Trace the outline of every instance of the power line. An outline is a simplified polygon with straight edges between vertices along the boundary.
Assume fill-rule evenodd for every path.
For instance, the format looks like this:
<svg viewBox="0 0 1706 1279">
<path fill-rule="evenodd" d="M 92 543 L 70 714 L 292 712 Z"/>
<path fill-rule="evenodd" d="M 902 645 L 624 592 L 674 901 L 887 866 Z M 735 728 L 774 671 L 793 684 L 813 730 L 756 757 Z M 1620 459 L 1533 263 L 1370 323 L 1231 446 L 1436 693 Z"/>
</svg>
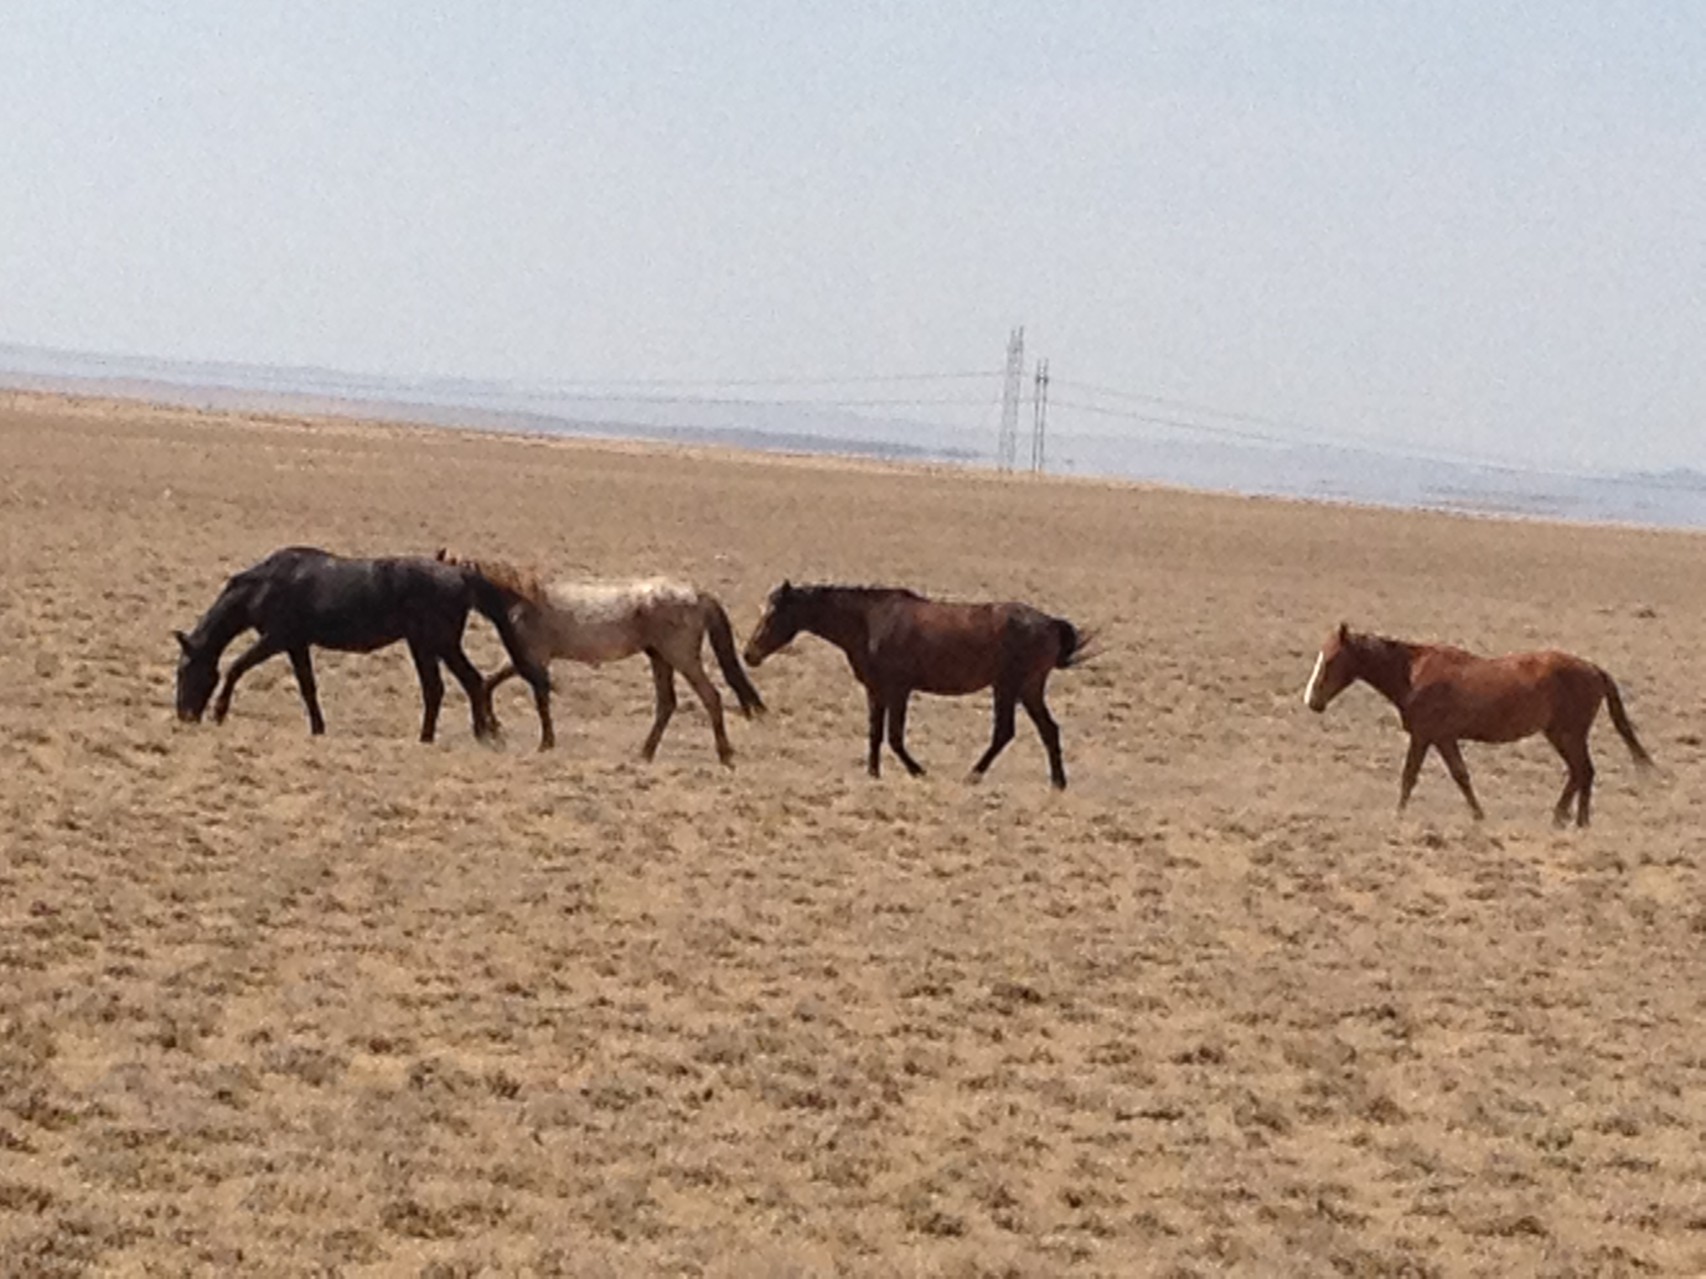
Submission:
<svg viewBox="0 0 1706 1279">
<path fill-rule="evenodd" d="M 1438 461 L 1503 470 L 1527 471 L 1532 469 L 1493 457 L 1456 450 L 1419 445 L 1412 442 L 1316 431 L 1301 427 L 1292 427 L 1289 434 L 1210 424 L 1179 417 L 1166 417 L 1074 401 L 1055 400 L 1055 406 L 1100 416 L 1164 427 L 1197 434 L 1279 446 L 1324 446 L 1376 454 L 1386 457 L 1422 461 Z M 1251 418 L 1260 423 L 1271 419 Z"/>
<path fill-rule="evenodd" d="M 997 446 L 997 461 L 1000 469 L 1010 471 L 1015 464 L 1017 432 L 1024 362 L 1024 326 L 1019 326 L 1010 331 L 1002 386 L 1002 408 Z"/>
<path fill-rule="evenodd" d="M 990 380 L 1002 377 L 1002 370 L 949 371 L 949 372 L 831 376 L 805 375 L 768 378 L 654 378 L 634 379 L 520 380 L 521 384 L 547 393 L 585 388 L 637 388 L 702 387 L 719 388 L 789 386 L 831 386 L 977 380 Z M 503 385 L 479 379 L 467 379 L 465 385 Z"/>
<path fill-rule="evenodd" d="M 1063 379 L 1057 379 L 1060 386 L 1127 402 L 1150 404 L 1196 414 L 1284 430 L 1308 430 L 1296 424 L 1261 415 L 1241 411 L 1224 409 L 1201 403 Z"/>
<path fill-rule="evenodd" d="M 1033 473 L 1040 474 L 1045 470 L 1045 437 L 1050 385 L 1049 361 L 1044 359 L 1037 362 L 1034 379 L 1033 412 L 1033 428 L 1031 469 Z"/>
<path fill-rule="evenodd" d="M 1051 402 L 1055 407 L 1074 410 L 1100 416 L 1166 427 L 1204 434 L 1264 443 L 1287 444 L 1315 442 L 1306 437 L 1288 437 L 1260 431 L 1227 426 L 1219 426 L 1177 417 L 1167 417 L 1114 408 L 1067 399 L 1056 399 Z M 1060 385 L 1077 385 L 1061 381 Z"/>
<path fill-rule="evenodd" d="M 902 407 L 936 407 L 959 406 L 985 408 L 991 403 L 989 396 L 943 398 L 895 397 L 868 398 L 854 397 L 819 398 L 764 398 L 687 395 L 659 395 L 581 392 L 533 395 L 529 396 L 509 395 L 507 399 L 551 399 L 568 402 L 661 405 L 687 405 L 713 407 L 764 408 L 771 407 L 834 408 Z"/>
</svg>

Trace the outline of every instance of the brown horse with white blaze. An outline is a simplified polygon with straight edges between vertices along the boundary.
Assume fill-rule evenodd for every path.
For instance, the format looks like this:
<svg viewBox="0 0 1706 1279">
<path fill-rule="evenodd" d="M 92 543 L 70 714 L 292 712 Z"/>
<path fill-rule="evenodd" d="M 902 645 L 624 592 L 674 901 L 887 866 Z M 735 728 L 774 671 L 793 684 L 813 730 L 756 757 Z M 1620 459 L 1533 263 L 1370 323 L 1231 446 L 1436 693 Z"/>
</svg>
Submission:
<svg viewBox="0 0 1706 1279">
<path fill-rule="evenodd" d="M 1342 623 L 1321 648 L 1303 698 L 1312 711 L 1322 712 L 1340 692 L 1357 680 L 1365 681 L 1394 704 L 1411 739 L 1401 776 L 1399 810 L 1405 808 L 1428 750 L 1437 750 L 1477 820 L 1485 816 L 1474 792 L 1459 744 L 1463 740 L 1503 743 L 1543 733 L 1564 760 L 1569 776 L 1554 810 L 1555 823 L 1564 825 L 1574 799 L 1577 826 L 1588 826 L 1595 770 L 1588 749 L 1588 735 L 1603 700 L 1608 706 L 1613 725 L 1641 768 L 1653 763 L 1634 733 L 1614 679 L 1600 667 L 1570 654 L 1552 650 L 1485 658 L 1454 647 L 1414 643 L 1355 632 Z"/>
<path fill-rule="evenodd" d="M 905 747 L 907 704 L 913 692 L 959 695 L 994 689 L 994 728 L 991 743 L 971 771 L 974 780 L 982 776 L 1015 734 L 1015 707 L 1021 703 L 1036 726 L 1048 754 L 1052 783 L 1058 790 L 1067 786 L 1057 725 L 1046 705 L 1044 691 L 1050 672 L 1079 665 L 1086 657 L 1087 637 L 1068 622 L 1021 603 L 954 603 L 931 600 L 906 589 L 831 585 L 795 586 L 785 580 L 771 595 L 743 656 L 753 668 L 804 631 L 818 635 L 844 650 L 856 678 L 866 688 L 869 710 L 869 774 L 878 777 L 885 726 L 890 747 L 913 777 L 925 772 Z"/>
</svg>

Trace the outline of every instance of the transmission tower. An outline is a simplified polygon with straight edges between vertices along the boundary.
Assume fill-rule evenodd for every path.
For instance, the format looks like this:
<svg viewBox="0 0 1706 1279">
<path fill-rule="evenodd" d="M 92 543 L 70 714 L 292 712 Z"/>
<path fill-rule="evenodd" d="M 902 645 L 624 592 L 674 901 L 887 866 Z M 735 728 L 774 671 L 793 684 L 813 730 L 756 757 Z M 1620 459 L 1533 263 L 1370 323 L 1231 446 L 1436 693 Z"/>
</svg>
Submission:
<svg viewBox="0 0 1706 1279">
<path fill-rule="evenodd" d="M 1001 470 L 1010 471 L 1015 467 L 1018 423 L 1021 405 L 1024 357 L 1024 331 L 1021 325 L 1011 330 L 1007 347 L 1003 392 L 1001 423 L 998 440 L 998 464 Z"/>
<path fill-rule="evenodd" d="M 1049 362 L 1045 359 L 1037 362 L 1033 386 L 1033 420 L 1031 472 L 1041 474 L 1045 468 L 1045 442 L 1049 381 Z"/>
</svg>

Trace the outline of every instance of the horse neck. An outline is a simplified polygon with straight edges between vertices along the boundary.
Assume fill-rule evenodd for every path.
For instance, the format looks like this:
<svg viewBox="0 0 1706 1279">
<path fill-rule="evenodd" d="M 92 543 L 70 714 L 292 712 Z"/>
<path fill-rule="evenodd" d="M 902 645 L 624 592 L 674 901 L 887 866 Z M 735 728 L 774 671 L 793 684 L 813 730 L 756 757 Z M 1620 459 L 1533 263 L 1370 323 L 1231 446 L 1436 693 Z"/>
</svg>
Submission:
<svg viewBox="0 0 1706 1279">
<path fill-rule="evenodd" d="M 803 621 L 801 629 L 813 633 L 847 651 L 850 655 L 862 652 L 868 637 L 868 601 L 848 592 L 829 589 L 822 592 L 817 605 Z"/>
<path fill-rule="evenodd" d="M 1401 707 L 1409 694 L 1411 685 L 1411 670 L 1415 654 L 1415 646 L 1399 641 L 1376 638 L 1359 649 L 1360 662 L 1358 676 L 1382 694 L 1395 705 Z"/>
<path fill-rule="evenodd" d="M 248 592 L 240 586 L 230 584 L 198 622 L 189 637 L 192 645 L 217 657 L 236 636 L 251 625 Z"/>
</svg>

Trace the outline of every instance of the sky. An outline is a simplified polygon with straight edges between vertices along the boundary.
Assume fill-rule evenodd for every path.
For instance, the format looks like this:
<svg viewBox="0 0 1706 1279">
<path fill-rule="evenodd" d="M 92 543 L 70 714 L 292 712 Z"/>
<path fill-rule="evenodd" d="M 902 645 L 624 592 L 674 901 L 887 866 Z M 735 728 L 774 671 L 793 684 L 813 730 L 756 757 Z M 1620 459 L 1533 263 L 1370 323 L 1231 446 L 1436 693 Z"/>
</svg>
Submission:
<svg viewBox="0 0 1706 1279">
<path fill-rule="evenodd" d="M 11 0 L 0 16 L 0 341 L 120 354 L 320 367 L 364 373 L 580 381 L 881 375 L 999 368 L 1009 328 L 1024 324 L 1030 353 L 1047 356 L 1067 415 L 1075 382 L 1257 415 L 1301 433 L 1588 469 L 1706 465 L 1706 16 L 1695 3 L 1281 2 L 1218 0 L 862 3 L 852 0 L 266 3 Z"/>
</svg>

